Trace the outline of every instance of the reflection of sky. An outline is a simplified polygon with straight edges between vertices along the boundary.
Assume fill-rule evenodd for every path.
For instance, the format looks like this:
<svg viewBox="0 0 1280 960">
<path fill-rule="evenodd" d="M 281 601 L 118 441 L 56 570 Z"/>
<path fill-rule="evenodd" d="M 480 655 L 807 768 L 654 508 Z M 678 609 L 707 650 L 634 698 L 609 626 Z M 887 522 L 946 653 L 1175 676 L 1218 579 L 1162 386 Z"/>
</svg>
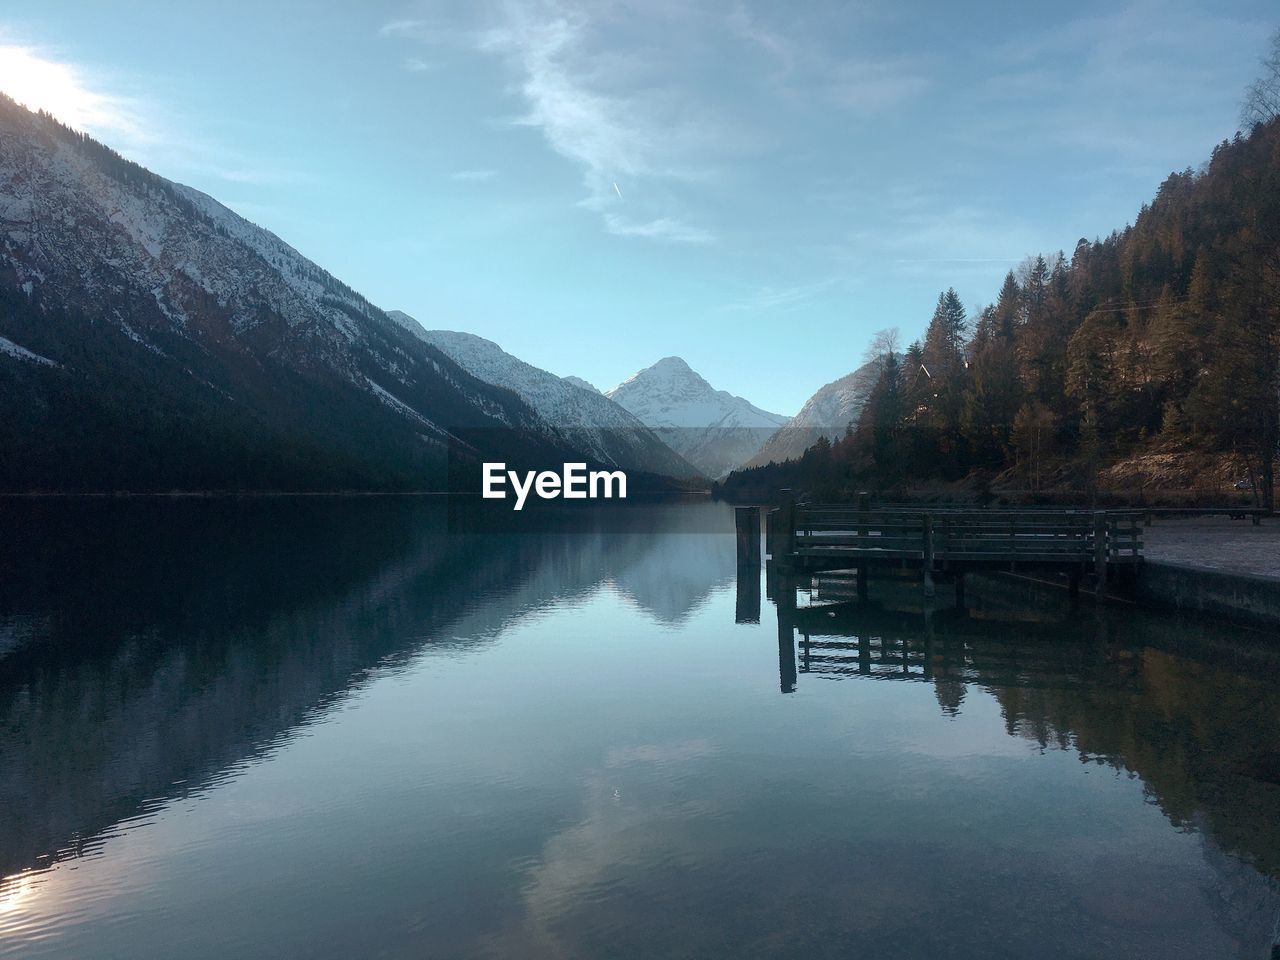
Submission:
<svg viewBox="0 0 1280 960">
<path fill-rule="evenodd" d="M 970 685 L 958 717 L 944 716 L 930 683 L 802 681 L 794 695 L 778 694 L 775 624 L 735 625 L 733 587 L 719 587 L 676 626 L 646 612 L 608 583 L 524 611 L 483 647 L 451 647 L 375 673 L 372 681 L 262 760 L 203 794 L 151 812 L 142 829 L 121 828 L 94 857 L 64 863 L 15 894 L 0 917 L 0 955 L 166 957 L 423 955 L 547 956 L 774 955 L 834 956 L 888 942 L 903 956 L 1052 956 L 1129 955 L 1139 947 L 1162 957 L 1231 955 L 1209 906 L 1219 880 L 1204 860 L 1201 838 L 1174 830 L 1135 778 L 1008 734 L 993 695 Z M 22 942 L 26 933 L 53 930 L 49 940 Z M 466 617 L 451 628 L 468 640 Z"/>
</svg>

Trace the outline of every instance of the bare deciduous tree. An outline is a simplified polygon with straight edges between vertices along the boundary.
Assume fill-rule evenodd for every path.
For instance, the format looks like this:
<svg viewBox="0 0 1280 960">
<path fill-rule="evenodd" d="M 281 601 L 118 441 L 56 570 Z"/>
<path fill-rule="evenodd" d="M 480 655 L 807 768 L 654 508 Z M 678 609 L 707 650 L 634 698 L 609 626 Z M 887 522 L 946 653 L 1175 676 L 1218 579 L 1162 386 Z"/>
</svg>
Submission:
<svg viewBox="0 0 1280 960">
<path fill-rule="evenodd" d="M 886 355 L 900 353 L 899 347 L 900 335 L 899 329 L 895 327 L 877 331 L 865 351 L 862 359 L 864 364 L 879 361 L 883 361 Z"/>
<path fill-rule="evenodd" d="M 1247 87 L 1241 107 L 1241 123 L 1247 129 L 1258 123 L 1267 123 L 1280 115 L 1280 28 L 1271 37 L 1268 50 L 1262 59 L 1262 74 Z"/>
</svg>

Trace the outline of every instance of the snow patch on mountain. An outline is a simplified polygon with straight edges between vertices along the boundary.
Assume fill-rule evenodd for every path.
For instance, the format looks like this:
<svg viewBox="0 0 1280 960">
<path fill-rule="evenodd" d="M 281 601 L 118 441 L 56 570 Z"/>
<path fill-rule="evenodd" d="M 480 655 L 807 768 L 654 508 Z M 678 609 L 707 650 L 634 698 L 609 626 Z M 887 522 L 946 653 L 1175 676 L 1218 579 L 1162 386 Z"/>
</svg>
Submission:
<svg viewBox="0 0 1280 960">
<path fill-rule="evenodd" d="M 0 337 L 0 354 L 17 359 L 31 362 L 42 365 L 61 366 L 57 362 L 33 352 L 4 337 Z"/>
</svg>

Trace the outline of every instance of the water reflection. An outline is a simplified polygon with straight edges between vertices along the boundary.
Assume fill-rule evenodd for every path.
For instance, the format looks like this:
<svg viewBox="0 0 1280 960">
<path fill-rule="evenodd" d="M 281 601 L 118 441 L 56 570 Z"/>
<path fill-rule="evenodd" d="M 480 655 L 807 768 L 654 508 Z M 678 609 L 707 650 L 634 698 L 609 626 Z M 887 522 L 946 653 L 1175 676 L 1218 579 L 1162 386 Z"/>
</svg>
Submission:
<svg viewBox="0 0 1280 960">
<path fill-rule="evenodd" d="M 624 520 L 584 511 L 565 526 L 504 533 L 452 523 L 434 502 L 376 499 L 342 502 L 56 504 L 0 513 L 0 857 L 0 956 L 260 957 L 1046 956 L 1266 957 L 1278 912 L 1275 655 L 1228 632 L 1124 610 L 1097 611 L 1014 581 L 971 582 L 966 611 L 926 606 L 913 586 L 878 586 L 865 604 L 837 577 L 786 590 L 770 576 L 762 610 L 760 556 L 737 562 L 732 512 L 712 504 L 642 508 Z"/>
<path fill-rule="evenodd" d="M 369 679 L 424 652 L 449 653 L 483 644 L 531 610 L 585 595 L 605 581 L 614 583 L 636 606 L 663 622 L 678 623 L 733 575 L 733 544 L 725 538 L 670 533 L 690 507 L 652 512 L 646 532 L 586 515 L 561 535 L 450 534 L 443 506 L 430 500 L 373 499 L 341 503 L 319 500 L 13 504 L 0 517 L 0 703 L 0 810 L 4 811 L 0 875 L 94 852 L 110 835 L 109 824 L 134 821 L 168 798 L 189 796 L 230 775 L 320 716 Z"/>
<path fill-rule="evenodd" d="M 793 694 L 801 683 L 857 678 L 930 683 L 942 716 L 959 718 L 969 690 L 983 689 L 997 702 L 1007 735 L 1035 743 L 1040 748 L 1074 752 L 1082 763 L 1105 766 L 1141 778 L 1149 797 L 1175 827 L 1202 833 L 1205 860 L 1220 877 L 1213 899 L 1220 923 L 1241 938 L 1241 956 L 1280 956 L 1280 902 L 1274 881 L 1280 877 L 1280 702 L 1274 693 L 1280 655 L 1271 639 L 1252 631 L 1114 606 L 1079 605 L 1052 588 L 1006 578 L 970 578 L 965 609 L 925 600 L 917 583 L 891 580 L 873 582 L 870 599 L 857 600 L 855 574 L 791 575 L 783 570 L 771 570 L 779 637 L 781 691 Z M 1135 891 L 1104 888 L 1098 899 L 1132 900 Z"/>
</svg>

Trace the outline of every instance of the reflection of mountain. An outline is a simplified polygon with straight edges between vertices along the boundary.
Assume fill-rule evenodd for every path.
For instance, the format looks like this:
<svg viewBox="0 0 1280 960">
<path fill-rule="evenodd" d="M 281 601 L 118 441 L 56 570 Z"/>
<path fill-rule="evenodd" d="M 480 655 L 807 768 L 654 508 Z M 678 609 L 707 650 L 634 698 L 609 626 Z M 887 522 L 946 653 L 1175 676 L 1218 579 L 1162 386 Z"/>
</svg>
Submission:
<svg viewBox="0 0 1280 960">
<path fill-rule="evenodd" d="M 695 533 L 673 533 L 647 545 L 647 550 L 614 576 L 615 585 L 639 606 L 664 623 L 675 624 L 682 622 L 719 586 L 730 581 L 735 573 L 735 541 L 729 536 L 710 537 Z"/>
<path fill-rule="evenodd" d="M 0 875 L 93 847 L 105 829 L 157 800 L 197 791 L 285 740 L 380 669 L 394 669 L 419 652 L 479 645 L 530 610 L 592 591 L 606 580 L 627 584 L 641 606 L 677 620 L 726 575 L 705 553 L 663 547 L 684 538 L 659 535 L 689 516 L 681 509 L 649 511 L 645 530 L 619 530 L 585 513 L 580 529 L 554 535 L 449 535 L 441 506 L 422 500 L 289 501 L 53 504 L 25 508 L 23 517 L 0 515 L 0 670 Z M 648 569 L 665 569 L 681 586 L 678 597 L 654 592 Z"/>
<path fill-rule="evenodd" d="M 933 682 L 944 714 L 962 712 L 965 686 L 986 689 L 999 704 L 1008 734 L 1051 748 L 1077 751 L 1082 761 L 1105 764 L 1141 777 L 1155 802 L 1175 826 L 1204 828 L 1218 848 L 1241 856 L 1274 879 L 1280 879 L 1280 705 L 1273 693 L 1280 655 L 1242 635 L 1238 644 L 1223 644 L 1210 626 L 1116 608 L 1100 608 L 1084 616 L 1057 593 L 1005 580 L 977 580 L 969 590 L 970 611 L 922 608 L 918 588 L 874 584 L 872 601 L 803 607 L 793 614 L 797 637 L 794 654 L 800 680 L 859 676 Z M 838 596 L 838 584 L 825 586 L 829 599 Z M 818 583 L 812 595 L 820 601 L 825 587 Z"/>
</svg>

